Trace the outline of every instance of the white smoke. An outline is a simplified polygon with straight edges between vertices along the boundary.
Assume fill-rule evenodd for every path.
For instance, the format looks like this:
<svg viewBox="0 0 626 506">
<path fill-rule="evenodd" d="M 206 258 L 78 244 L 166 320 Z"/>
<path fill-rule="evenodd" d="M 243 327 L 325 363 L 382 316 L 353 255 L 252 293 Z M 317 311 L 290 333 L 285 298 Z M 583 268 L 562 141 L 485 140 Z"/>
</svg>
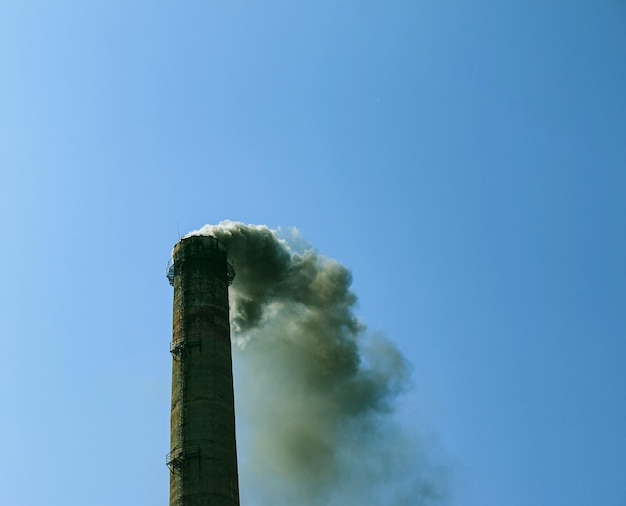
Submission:
<svg viewBox="0 0 626 506">
<path fill-rule="evenodd" d="M 237 366 L 237 414 L 247 427 L 245 457 L 241 463 L 240 476 L 243 504 L 275 506 L 297 504 L 302 506 L 353 505 L 428 505 L 440 503 L 441 487 L 418 439 L 398 431 L 393 422 L 394 405 L 399 395 L 409 387 L 410 367 L 398 349 L 381 334 L 370 334 L 353 313 L 357 298 L 350 289 L 352 275 L 345 267 L 308 247 L 294 229 L 291 234 L 298 244 L 298 251 L 268 227 L 226 221 L 214 226 L 208 225 L 190 234 L 211 235 L 219 238 L 236 266 L 237 274 L 230 293 L 231 321 Z"/>
</svg>

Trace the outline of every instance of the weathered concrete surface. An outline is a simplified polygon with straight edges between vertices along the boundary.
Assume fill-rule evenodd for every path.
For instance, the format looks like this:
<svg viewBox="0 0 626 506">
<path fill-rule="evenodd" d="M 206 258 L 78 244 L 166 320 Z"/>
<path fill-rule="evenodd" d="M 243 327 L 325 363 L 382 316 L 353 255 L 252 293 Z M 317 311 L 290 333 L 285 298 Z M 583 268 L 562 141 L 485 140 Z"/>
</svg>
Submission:
<svg viewBox="0 0 626 506">
<path fill-rule="evenodd" d="M 214 237 L 193 236 L 181 240 L 175 247 L 173 255 L 174 267 L 173 344 L 175 351 L 173 364 L 171 422 L 171 455 L 180 457 L 170 478 L 170 506 L 239 506 L 239 499 L 236 448 L 231 344 L 229 323 L 227 254 Z"/>
</svg>

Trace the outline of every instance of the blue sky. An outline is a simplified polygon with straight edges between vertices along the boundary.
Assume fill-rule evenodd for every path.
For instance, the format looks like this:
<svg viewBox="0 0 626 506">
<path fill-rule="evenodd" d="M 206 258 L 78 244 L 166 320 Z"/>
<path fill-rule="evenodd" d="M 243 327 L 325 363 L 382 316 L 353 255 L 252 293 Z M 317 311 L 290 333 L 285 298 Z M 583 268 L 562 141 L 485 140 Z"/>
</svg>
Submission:
<svg viewBox="0 0 626 506">
<path fill-rule="evenodd" d="M 169 476 L 163 460 L 168 450 L 170 369 L 171 291 L 163 272 L 178 235 L 226 219 L 297 229 L 322 253 L 351 268 L 361 316 L 371 330 L 385 332 L 412 362 L 414 390 L 401 399 L 398 421 L 426 438 L 434 458 L 447 468 L 451 505 L 478 506 L 625 504 L 626 348 L 626 241 L 626 5 L 620 0 L 551 2 L 326 1 L 208 2 L 3 1 L 0 7 L 0 223 L 5 288 L 0 294 L 2 352 L 0 356 L 0 429 L 5 436 L 1 473 L 6 505 L 94 504 L 167 505 Z"/>
</svg>

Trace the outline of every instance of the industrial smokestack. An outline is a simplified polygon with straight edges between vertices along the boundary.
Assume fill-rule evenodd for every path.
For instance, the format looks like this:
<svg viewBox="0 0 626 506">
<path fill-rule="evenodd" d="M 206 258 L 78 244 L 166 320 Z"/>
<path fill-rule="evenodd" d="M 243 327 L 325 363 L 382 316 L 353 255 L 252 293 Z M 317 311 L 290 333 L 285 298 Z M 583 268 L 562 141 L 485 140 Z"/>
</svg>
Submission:
<svg viewBox="0 0 626 506">
<path fill-rule="evenodd" d="M 234 271 L 228 259 L 226 251 L 217 238 L 209 236 L 189 236 L 180 240 L 174 248 L 167 275 L 174 288 L 172 353 L 173 359 L 170 452 L 167 457 L 167 464 L 171 471 L 170 482 L 170 506 L 239 506 L 239 497 L 235 431 L 234 403 L 229 315 L 228 288 L 234 276 Z"/>
</svg>

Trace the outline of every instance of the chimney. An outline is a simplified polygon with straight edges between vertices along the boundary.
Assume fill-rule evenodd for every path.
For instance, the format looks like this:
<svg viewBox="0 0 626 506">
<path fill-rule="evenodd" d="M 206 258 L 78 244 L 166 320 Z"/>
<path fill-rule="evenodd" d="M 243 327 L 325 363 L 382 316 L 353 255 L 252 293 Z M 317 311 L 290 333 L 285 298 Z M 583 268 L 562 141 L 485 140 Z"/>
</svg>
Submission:
<svg viewBox="0 0 626 506">
<path fill-rule="evenodd" d="M 231 345 L 229 319 L 228 287 L 234 278 L 234 270 L 225 250 L 216 237 L 195 235 L 181 239 L 175 246 L 167 271 L 167 277 L 174 288 L 172 358 L 173 356 L 170 451 L 167 457 L 167 464 L 170 470 L 170 506 L 239 506 L 238 474 L 237 467 Z"/>
</svg>

